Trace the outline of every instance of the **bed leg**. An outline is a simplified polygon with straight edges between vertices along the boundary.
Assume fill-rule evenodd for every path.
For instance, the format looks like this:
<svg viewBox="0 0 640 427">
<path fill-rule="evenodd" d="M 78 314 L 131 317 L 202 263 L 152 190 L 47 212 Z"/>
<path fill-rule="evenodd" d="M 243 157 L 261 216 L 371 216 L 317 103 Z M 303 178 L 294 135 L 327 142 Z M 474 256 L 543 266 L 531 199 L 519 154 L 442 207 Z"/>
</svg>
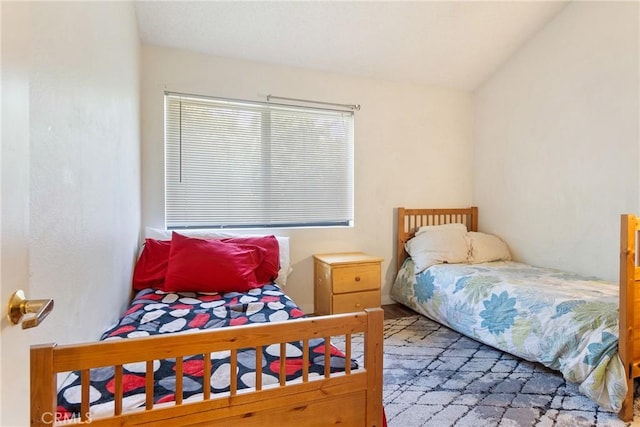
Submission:
<svg viewBox="0 0 640 427">
<path fill-rule="evenodd" d="M 622 408 L 618 414 L 618 416 L 622 421 L 629 422 L 633 421 L 633 416 L 634 384 L 634 379 L 632 378 L 627 380 L 628 389 L 627 394 L 622 404 Z"/>
<path fill-rule="evenodd" d="M 366 309 L 368 317 L 367 335 L 365 345 L 365 366 L 368 372 L 367 409 L 367 414 L 366 427 L 382 427 L 383 411 L 382 405 L 383 363 L 382 357 L 383 353 L 383 329 L 384 313 L 381 308 Z"/>
</svg>

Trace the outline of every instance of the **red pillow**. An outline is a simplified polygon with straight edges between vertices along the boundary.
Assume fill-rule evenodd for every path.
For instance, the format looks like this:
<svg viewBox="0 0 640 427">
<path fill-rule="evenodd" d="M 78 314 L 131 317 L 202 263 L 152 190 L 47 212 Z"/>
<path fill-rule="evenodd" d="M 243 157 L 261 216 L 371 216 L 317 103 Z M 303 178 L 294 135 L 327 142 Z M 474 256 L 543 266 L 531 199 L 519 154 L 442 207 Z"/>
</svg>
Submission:
<svg viewBox="0 0 640 427">
<path fill-rule="evenodd" d="M 171 245 L 171 241 L 163 241 L 148 238 L 145 242 L 142 252 L 135 266 L 133 277 L 133 289 L 138 290 L 148 288 L 163 289 L 165 280 Z"/>
<path fill-rule="evenodd" d="M 253 236 L 226 238 L 220 239 L 226 243 L 231 243 L 251 245 L 257 246 L 265 250 L 262 262 L 256 271 L 256 277 L 259 284 L 272 283 L 278 275 L 280 266 L 279 265 L 279 245 L 275 236 L 270 235 L 268 236 Z"/>
<path fill-rule="evenodd" d="M 170 252 L 164 287 L 165 291 L 218 292 L 228 292 L 232 291 L 243 292 L 259 286 L 255 272 L 262 260 L 262 252 L 257 246 L 239 245 L 232 243 L 227 243 L 217 240 L 207 240 L 192 238 L 173 232 Z"/>
</svg>

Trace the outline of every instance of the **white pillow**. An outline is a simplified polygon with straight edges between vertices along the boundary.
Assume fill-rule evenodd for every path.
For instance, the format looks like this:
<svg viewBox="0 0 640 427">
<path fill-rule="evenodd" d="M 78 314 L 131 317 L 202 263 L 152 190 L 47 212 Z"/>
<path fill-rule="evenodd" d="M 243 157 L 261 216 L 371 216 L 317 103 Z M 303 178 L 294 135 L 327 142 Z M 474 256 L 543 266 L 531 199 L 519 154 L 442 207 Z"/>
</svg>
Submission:
<svg viewBox="0 0 640 427">
<path fill-rule="evenodd" d="M 415 234 L 416 235 L 423 234 L 421 233 L 437 230 L 458 230 L 465 233 L 467 232 L 467 228 L 465 224 L 459 223 L 448 223 L 450 224 L 433 225 L 429 226 L 425 226 L 419 227 Z"/>
<path fill-rule="evenodd" d="M 470 248 L 469 263 L 479 263 L 495 261 L 504 261 L 511 260 L 511 254 L 506 242 L 496 235 L 477 232 L 469 232 L 468 236 L 470 244 Z"/>
<path fill-rule="evenodd" d="M 466 227 L 460 223 L 463 227 L 455 226 L 434 226 L 422 227 L 416 235 L 405 244 L 405 248 L 413 260 L 416 267 L 415 272 L 419 273 L 432 265 L 444 263 L 466 263 L 469 255 L 469 248 Z"/>
<path fill-rule="evenodd" d="M 275 236 L 278 242 L 279 248 L 279 258 L 280 268 L 279 273 L 275 281 L 278 285 L 282 287 L 286 286 L 287 276 L 291 273 L 292 269 L 290 262 L 290 252 L 289 237 Z M 254 234 L 253 235 L 247 234 L 233 233 L 216 230 L 201 229 L 199 230 L 195 229 L 193 230 L 178 230 L 179 233 L 186 236 L 207 239 L 219 239 L 223 238 L 259 236 Z M 172 234 L 172 230 L 167 230 L 150 227 L 145 227 L 145 238 L 149 238 L 159 240 L 171 240 Z"/>
</svg>

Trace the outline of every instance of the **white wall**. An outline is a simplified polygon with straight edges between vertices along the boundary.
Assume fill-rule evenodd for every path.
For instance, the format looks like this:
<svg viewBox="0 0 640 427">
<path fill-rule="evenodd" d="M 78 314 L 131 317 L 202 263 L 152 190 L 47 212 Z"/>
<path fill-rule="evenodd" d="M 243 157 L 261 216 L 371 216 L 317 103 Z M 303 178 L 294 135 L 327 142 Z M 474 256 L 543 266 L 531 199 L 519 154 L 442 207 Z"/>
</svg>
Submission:
<svg viewBox="0 0 640 427">
<path fill-rule="evenodd" d="M 130 294 L 131 275 L 140 233 L 140 178 L 139 43 L 134 7 L 128 2 L 41 2 L 32 4 L 32 31 L 30 93 L 30 298 L 55 298 L 55 309 L 42 325 L 31 332 L 32 343 L 55 341 L 59 343 L 95 340 L 123 311 Z"/>
<path fill-rule="evenodd" d="M 395 208 L 399 206 L 414 207 L 435 206 L 465 207 L 471 202 L 471 101 L 468 93 L 446 89 L 406 85 L 214 57 L 190 52 L 144 45 L 142 51 L 142 225 L 164 227 L 163 162 L 163 90 L 241 99 L 264 101 L 267 94 L 332 102 L 361 104 L 362 109 L 355 114 L 355 227 L 347 229 L 269 230 L 277 234 L 290 236 L 293 271 L 289 279 L 286 291 L 306 312 L 313 311 L 313 254 L 334 251 L 363 251 L 383 258 L 383 301 L 390 302 L 388 295 L 391 283 L 395 276 L 394 249 Z"/>
<path fill-rule="evenodd" d="M 638 162 L 640 149 L 639 128 L 639 14 L 637 2 L 572 2 L 532 39 L 474 94 L 474 203 L 479 206 L 480 229 L 497 233 L 509 242 L 516 258 L 534 264 L 565 269 L 616 281 L 618 274 L 619 217 L 621 213 L 640 211 Z"/>
</svg>

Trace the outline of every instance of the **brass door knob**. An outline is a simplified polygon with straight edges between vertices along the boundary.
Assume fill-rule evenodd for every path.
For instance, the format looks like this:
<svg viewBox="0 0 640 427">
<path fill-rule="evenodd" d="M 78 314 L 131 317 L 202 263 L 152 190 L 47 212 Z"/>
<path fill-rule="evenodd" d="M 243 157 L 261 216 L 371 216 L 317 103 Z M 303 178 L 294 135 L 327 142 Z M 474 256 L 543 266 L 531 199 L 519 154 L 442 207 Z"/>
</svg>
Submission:
<svg viewBox="0 0 640 427">
<path fill-rule="evenodd" d="M 52 311 L 54 304 L 54 300 L 52 299 L 26 300 L 23 290 L 17 290 L 10 299 L 8 309 L 8 317 L 12 324 L 19 324 L 25 314 L 35 314 L 22 322 L 22 329 L 26 329 L 38 326 L 48 315 Z"/>
</svg>

